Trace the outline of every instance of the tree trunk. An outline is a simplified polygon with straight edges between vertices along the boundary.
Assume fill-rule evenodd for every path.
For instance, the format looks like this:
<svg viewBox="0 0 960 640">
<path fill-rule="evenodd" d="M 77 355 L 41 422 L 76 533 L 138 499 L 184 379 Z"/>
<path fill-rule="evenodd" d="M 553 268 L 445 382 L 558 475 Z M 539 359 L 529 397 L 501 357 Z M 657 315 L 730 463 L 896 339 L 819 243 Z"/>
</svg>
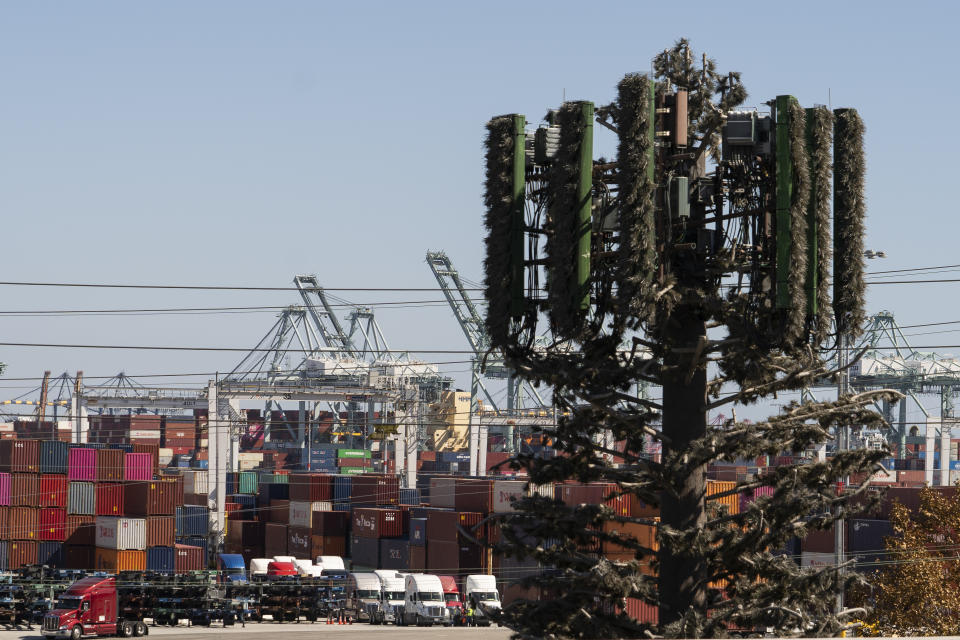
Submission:
<svg viewBox="0 0 960 640">
<path fill-rule="evenodd" d="M 680 307 L 671 319 L 669 333 L 665 337 L 674 347 L 665 358 L 665 369 L 670 372 L 663 384 L 663 431 L 670 443 L 663 446 L 664 460 L 680 470 L 671 481 L 675 494 L 665 491 L 661 503 L 661 523 L 680 532 L 702 528 L 706 520 L 705 502 L 706 465 L 690 466 L 684 463 L 682 456 L 690 450 L 690 443 L 706 435 L 706 394 L 707 374 L 705 366 L 699 366 L 703 356 L 695 351 L 706 334 L 705 324 L 693 308 Z M 707 589 L 705 559 L 694 550 L 677 549 L 662 544 L 659 555 L 660 624 L 666 624 L 678 620 L 690 607 L 703 611 L 706 605 Z"/>
</svg>

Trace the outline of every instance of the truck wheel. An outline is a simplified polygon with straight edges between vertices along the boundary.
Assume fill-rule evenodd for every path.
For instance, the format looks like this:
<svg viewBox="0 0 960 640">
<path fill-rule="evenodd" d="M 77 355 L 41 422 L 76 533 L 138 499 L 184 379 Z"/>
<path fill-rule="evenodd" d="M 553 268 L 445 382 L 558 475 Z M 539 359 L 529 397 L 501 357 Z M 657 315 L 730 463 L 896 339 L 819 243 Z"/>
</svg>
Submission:
<svg viewBox="0 0 960 640">
<path fill-rule="evenodd" d="M 82 627 L 78 624 L 73 627 L 70 634 L 71 640 L 79 640 L 82 636 Z"/>
<path fill-rule="evenodd" d="M 149 632 L 146 624 L 141 621 L 137 621 L 134 626 L 134 636 L 139 637 L 146 636 Z"/>
<path fill-rule="evenodd" d="M 132 637 L 134 634 L 134 630 L 133 625 L 129 622 L 122 622 L 120 626 L 119 633 L 120 636 L 126 638 Z"/>
</svg>

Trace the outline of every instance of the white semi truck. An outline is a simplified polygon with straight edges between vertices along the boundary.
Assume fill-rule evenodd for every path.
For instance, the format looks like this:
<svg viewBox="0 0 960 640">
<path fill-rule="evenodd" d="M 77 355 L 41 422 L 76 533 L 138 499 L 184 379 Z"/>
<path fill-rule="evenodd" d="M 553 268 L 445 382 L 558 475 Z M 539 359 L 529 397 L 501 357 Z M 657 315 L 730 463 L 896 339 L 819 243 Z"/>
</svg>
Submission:
<svg viewBox="0 0 960 640">
<path fill-rule="evenodd" d="M 444 624 L 446 620 L 446 610 L 441 582 L 437 576 L 419 573 L 405 575 L 405 588 L 402 615 L 397 616 L 396 624 L 403 625 L 431 626 L 435 624 Z"/>
<path fill-rule="evenodd" d="M 371 624 L 397 623 L 397 619 L 402 613 L 404 607 L 405 591 L 406 585 L 403 577 L 387 577 L 380 575 L 381 589 L 379 602 L 368 605 L 367 611 L 369 620 Z"/>
<path fill-rule="evenodd" d="M 473 624 L 481 626 L 487 626 L 491 624 L 490 615 L 501 608 L 501 603 L 497 589 L 495 576 L 490 575 L 468 575 L 464 583 L 464 593 L 466 604 L 474 609 Z"/>
<path fill-rule="evenodd" d="M 369 621 L 369 605 L 378 605 L 381 595 L 381 578 L 373 573 L 350 573 L 347 579 L 344 608 L 348 614 L 353 616 L 357 621 Z"/>
</svg>

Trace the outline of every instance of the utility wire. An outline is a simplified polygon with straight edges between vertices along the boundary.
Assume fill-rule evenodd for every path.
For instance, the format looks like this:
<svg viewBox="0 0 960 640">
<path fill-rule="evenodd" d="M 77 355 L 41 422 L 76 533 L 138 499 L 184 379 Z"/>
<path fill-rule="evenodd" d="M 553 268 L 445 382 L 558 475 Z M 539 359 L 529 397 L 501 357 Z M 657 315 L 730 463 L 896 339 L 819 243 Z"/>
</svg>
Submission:
<svg viewBox="0 0 960 640">
<path fill-rule="evenodd" d="M 0 281 L 0 286 L 57 287 L 102 288 L 141 289 L 199 290 L 259 291 L 301 291 L 296 287 L 276 287 L 225 285 L 161 285 L 139 284 L 85 283 Z M 439 287 L 320 287 L 325 291 L 401 292 L 436 292 Z M 481 288 L 470 288 L 469 291 L 481 291 Z"/>
</svg>

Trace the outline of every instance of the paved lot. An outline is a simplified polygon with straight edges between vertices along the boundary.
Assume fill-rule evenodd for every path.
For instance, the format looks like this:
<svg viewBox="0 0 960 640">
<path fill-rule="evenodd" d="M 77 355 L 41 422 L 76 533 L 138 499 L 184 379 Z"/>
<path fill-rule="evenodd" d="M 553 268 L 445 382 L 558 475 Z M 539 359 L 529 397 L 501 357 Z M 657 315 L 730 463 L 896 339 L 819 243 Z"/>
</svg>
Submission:
<svg viewBox="0 0 960 640">
<path fill-rule="evenodd" d="M 454 628 L 434 627 L 428 628 L 385 626 L 376 626 L 365 624 L 343 625 L 328 625 L 319 623 L 281 624 L 266 623 L 260 624 L 253 623 L 245 627 L 213 628 L 197 627 L 150 627 L 150 636 L 174 636 L 183 640 L 215 640 L 238 635 L 249 636 L 251 640 L 259 640 L 266 634 L 282 635 L 283 640 L 312 640 L 341 637 L 356 640 L 371 638 L 395 640 L 509 640 L 510 630 L 498 628 Z M 0 630 L 0 640 L 43 640 L 37 627 L 33 630 Z"/>
</svg>

